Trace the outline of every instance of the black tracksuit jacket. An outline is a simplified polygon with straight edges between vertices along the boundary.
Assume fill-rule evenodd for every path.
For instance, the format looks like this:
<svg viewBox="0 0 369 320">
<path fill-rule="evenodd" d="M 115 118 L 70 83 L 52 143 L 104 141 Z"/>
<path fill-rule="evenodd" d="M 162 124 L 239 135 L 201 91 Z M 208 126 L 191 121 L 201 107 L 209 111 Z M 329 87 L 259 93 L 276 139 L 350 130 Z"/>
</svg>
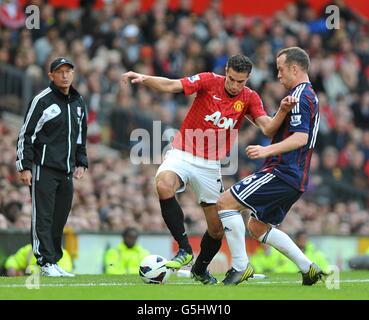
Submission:
<svg viewBox="0 0 369 320">
<path fill-rule="evenodd" d="M 71 86 L 69 96 L 64 95 L 52 81 L 48 87 L 33 98 L 28 107 L 22 128 L 21 128 L 17 143 L 17 159 L 16 163 L 17 171 L 32 170 L 32 165 L 34 164 L 62 171 L 68 174 L 73 172 L 76 167 L 88 167 L 88 162 L 86 150 L 87 120 L 87 111 L 86 106 L 80 94 Z"/>
</svg>

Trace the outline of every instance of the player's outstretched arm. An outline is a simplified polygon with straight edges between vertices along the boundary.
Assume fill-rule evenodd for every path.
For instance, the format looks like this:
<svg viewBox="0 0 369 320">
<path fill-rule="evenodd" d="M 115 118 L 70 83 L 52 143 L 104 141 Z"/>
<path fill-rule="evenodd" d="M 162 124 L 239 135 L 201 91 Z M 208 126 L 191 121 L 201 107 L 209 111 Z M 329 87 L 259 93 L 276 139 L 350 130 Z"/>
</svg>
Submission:
<svg viewBox="0 0 369 320">
<path fill-rule="evenodd" d="M 178 93 L 183 91 L 183 87 L 181 81 L 177 79 L 169 79 L 164 77 L 160 77 L 152 76 L 141 74 L 131 71 L 125 73 L 121 75 L 121 80 L 123 84 L 127 84 L 129 81 L 134 84 L 141 83 L 147 86 L 160 92 L 167 93 Z"/>
<path fill-rule="evenodd" d="M 308 140 L 308 134 L 301 132 L 296 132 L 284 140 L 280 142 L 266 146 L 254 145 L 250 145 L 245 149 L 247 156 L 251 159 L 259 159 L 284 153 L 300 148 L 307 144 Z"/>
<path fill-rule="evenodd" d="M 277 112 L 273 118 L 266 116 L 262 116 L 255 119 L 256 125 L 262 130 L 263 134 L 270 138 L 272 138 L 277 132 L 279 128 L 283 122 L 286 116 L 294 107 L 299 100 L 295 97 L 291 96 L 287 96 L 281 100 L 280 106 Z"/>
</svg>

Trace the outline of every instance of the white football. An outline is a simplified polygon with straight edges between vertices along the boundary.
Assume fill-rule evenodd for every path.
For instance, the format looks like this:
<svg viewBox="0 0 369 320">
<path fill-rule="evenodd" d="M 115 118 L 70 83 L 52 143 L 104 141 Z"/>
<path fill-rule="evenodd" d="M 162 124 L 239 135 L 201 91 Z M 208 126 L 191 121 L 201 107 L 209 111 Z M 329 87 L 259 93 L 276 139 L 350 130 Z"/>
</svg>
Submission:
<svg viewBox="0 0 369 320">
<path fill-rule="evenodd" d="M 170 275 L 170 270 L 164 265 L 168 260 L 159 255 L 149 255 L 142 260 L 140 264 L 139 270 L 139 274 L 141 278 L 145 283 L 154 284 L 161 284 L 165 283 L 168 279 Z"/>
</svg>

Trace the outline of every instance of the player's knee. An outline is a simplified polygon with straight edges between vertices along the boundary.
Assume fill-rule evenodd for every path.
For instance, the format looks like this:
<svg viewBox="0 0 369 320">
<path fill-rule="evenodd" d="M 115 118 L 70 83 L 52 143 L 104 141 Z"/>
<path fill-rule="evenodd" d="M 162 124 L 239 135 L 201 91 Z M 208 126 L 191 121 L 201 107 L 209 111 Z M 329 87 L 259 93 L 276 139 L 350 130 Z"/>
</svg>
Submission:
<svg viewBox="0 0 369 320">
<path fill-rule="evenodd" d="M 248 228 L 248 233 L 250 236 L 251 237 L 257 240 L 258 240 L 258 238 L 256 234 L 254 234 L 254 231 L 252 227 L 251 228 L 249 224 L 248 223 L 247 230 Z"/>
<path fill-rule="evenodd" d="M 160 179 L 156 181 L 156 187 L 159 197 L 159 198 L 163 199 L 172 197 L 175 195 L 175 191 L 172 185 L 165 180 L 164 179 Z"/>
<path fill-rule="evenodd" d="M 224 232 L 222 225 L 221 227 L 215 228 L 209 228 L 208 231 L 209 235 L 214 239 L 219 240 L 223 238 Z"/>
<path fill-rule="evenodd" d="M 216 204 L 217 208 L 218 211 L 222 210 L 226 210 L 230 208 L 227 208 L 227 198 L 225 193 L 222 193 Z"/>
<path fill-rule="evenodd" d="M 254 218 L 250 218 L 247 225 L 248 231 L 250 236 L 255 239 L 258 240 L 259 240 L 260 237 L 268 231 L 268 225 L 255 219 Z"/>
</svg>

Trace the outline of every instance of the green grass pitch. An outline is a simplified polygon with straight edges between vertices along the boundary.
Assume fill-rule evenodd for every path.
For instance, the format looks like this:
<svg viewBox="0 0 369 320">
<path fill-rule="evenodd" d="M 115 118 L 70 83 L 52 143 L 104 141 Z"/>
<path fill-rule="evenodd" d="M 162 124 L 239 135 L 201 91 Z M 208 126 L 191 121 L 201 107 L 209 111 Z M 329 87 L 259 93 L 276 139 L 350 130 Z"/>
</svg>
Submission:
<svg viewBox="0 0 369 320">
<path fill-rule="evenodd" d="M 24 277 L 9 278 L 5 277 L 0 277 L 0 300 L 36 300 L 40 299 L 45 300 L 163 300 L 312 300 L 352 300 L 369 300 L 369 272 L 343 272 L 339 274 L 339 289 L 328 289 L 325 284 L 319 283 L 311 287 L 301 286 L 301 276 L 297 274 L 268 274 L 266 279 L 251 279 L 246 283 L 231 287 L 222 285 L 206 286 L 198 283 L 189 278 L 184 278 L 172 275 L 166 284 L 161 285 L 149 284 L 144 284 L 138 276 L 81 275 L 71 278 L 40 278 L 39 288 L 28 288 L 32 282 L 30 278 Z M 217 275 L 218 280 L 221 280 L 223 275 Z"/>
</svg>

